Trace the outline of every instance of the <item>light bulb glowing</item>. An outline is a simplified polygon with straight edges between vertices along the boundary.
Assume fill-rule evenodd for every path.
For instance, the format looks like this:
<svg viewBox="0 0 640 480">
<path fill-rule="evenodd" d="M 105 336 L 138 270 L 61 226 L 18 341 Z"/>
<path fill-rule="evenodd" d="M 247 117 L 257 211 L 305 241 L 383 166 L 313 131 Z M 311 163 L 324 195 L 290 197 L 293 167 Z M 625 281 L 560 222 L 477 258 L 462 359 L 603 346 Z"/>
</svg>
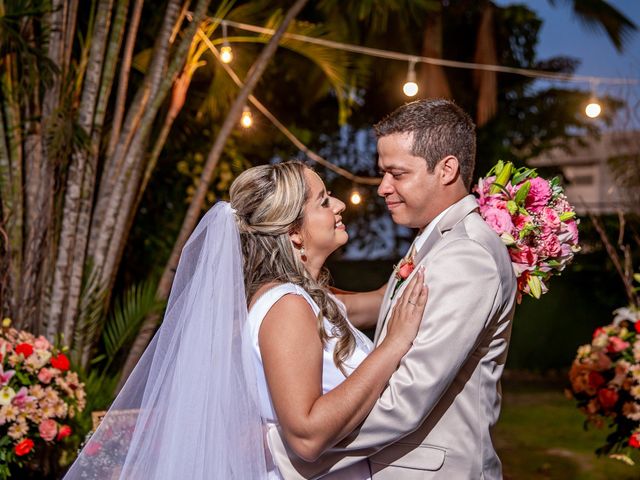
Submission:
<svg viewBox="0 0 640 480">
<path fill-rule="evenodd" d="M 415 96 L 418 92 L 418 87 L 417 83 L 409 81 L 405 83 L 403 87 L 403 91 L 406 96 L 411 97 Z"/>
<path fill-rule="evenodd" d="M 354 190 L 351 194 L 350 198 L 350 202 L 354 205 L 358 205 L 362 202 L 362 198 L 360 193 L 356 190 Z"/>
<path fill-rule="evenodd" d="M 403 91 L 406 96 L 411 97 L 415 96 L 418 92 L 419 88 L 416 82 L 416 74 L 415 70 L 416 60 L 414 59 L 409 62 L 407 74 L 407 78 L 405 83 L 403 86 Z"/>
<path fill-rule="evenodd" d="M 220 57 L 222 62 L 227 64 L 231 62 L 233 59 L 233 54 L 232 49 L 230 45 L 225 45 L 221 47 L 220 53 Z"/>
<path fill-rule="evenodd" d="M 602 109 L 600 105 L 597 101 L 592 99 L 585 109 L 585 114 L 590 118 L 597 118 L 601 113 Z"/>
<path fill-rule="evenodd" d="M 246 107 L 244 108 L 241 118 L 241 125 L 245 128 L 249 128 L 252 126 L 253 122 L 252 114 L 250 110 Z"/>
</svg>

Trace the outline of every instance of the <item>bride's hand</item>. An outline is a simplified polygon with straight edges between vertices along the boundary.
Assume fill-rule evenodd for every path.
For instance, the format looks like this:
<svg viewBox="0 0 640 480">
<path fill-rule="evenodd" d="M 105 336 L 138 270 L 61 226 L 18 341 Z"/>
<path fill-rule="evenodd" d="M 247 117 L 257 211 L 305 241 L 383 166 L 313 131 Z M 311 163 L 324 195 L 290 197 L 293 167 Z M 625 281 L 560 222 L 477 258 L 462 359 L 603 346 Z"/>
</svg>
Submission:
<svg viewBox="0 0 640 480">
<path fill-rule="evenodd" d="M 424 283 L 424 268 L 420 267 L 419 271 L 412 278 L 401 296 L 395 304 L 390 318 L 384 343 L 390 343 L 401 350 L 403 355 L 408 351 L 417 335 L 420 326 L 427 300 L 428 294 L 428 289 Z"/>
</svg>

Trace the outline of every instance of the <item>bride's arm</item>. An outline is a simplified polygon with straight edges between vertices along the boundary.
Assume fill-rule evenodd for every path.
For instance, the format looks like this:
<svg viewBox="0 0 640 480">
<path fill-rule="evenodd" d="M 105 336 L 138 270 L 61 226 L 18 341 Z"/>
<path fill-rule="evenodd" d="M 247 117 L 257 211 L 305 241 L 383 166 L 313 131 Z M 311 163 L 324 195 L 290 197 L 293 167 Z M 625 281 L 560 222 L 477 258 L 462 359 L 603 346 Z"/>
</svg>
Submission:
<svg viewBox="0 0 640 480">
<path fill-rule="evenodd" d="M 259 344 L 268 386 L 279 423 L 286 441 L 296 454 L 307 461 L 312 461 L 328 448 L 343 438 L 362 422 L 382 392 L 401 359 L 409 349 L 419 326 L 427 295 L 423 274 L 418 274 L 413 280 L 397 303 L 389 323 L 387 335 L 382 343 L 369 355 L 347 379 L 336 388 L 323 395 L 322 377 L 323 348 L 318 334 L 316 317 L 307 302 L 298 295 L 287 295 L 276 302 L 264 319 L 259 332 Z"/>
<path fill-rule="evenodd" d="M 331 290 L 346 306 L 349 320 L 356 328 L 361 329 L 373 328 L 376 324 L 386 288 L 387 288 L 387 283 L 378 289 L 367 292 L 353 292 L 332 288 Z"/>
</svg>

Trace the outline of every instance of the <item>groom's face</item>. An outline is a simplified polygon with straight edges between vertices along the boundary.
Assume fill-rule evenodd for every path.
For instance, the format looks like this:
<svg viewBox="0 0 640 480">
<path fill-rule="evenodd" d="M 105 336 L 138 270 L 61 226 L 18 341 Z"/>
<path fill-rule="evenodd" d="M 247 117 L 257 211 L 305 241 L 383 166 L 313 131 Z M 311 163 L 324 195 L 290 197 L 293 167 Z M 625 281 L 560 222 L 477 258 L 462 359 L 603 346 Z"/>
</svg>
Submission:
<svg viewBox="0 0 640 480">
<path fill-rule="evenodd" d="M 397 133 L 379 138 L 377 145 L 379 157 L 378 165 L 382 175 L 382 180 L 377 193 L 384 198 L 394 222 L 401 225 L 413 228 L 424 228 L 438 213 L 438 206 L 434 204 L 433 199 L 439 195 L 441 186 L 436 173 L 438 168 L 432 173 L 428 172 L 426 160 L 411 153 L 412 145 L 412 135 L 408 133 Z"/>
</svg>

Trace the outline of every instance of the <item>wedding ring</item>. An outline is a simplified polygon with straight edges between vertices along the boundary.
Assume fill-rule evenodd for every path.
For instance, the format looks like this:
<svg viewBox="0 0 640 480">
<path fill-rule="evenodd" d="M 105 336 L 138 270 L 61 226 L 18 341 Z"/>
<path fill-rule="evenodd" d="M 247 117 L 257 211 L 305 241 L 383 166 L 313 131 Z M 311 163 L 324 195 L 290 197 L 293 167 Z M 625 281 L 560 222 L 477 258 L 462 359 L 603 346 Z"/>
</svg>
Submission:
<svg viewBox="0 0 640 480">
<path fill-rule="evenodd" d="M 408 303 L 414 306 L 417 306 L 417 304 L 412 302 L 411 300 L 408 300 Z"/>
</svg>

